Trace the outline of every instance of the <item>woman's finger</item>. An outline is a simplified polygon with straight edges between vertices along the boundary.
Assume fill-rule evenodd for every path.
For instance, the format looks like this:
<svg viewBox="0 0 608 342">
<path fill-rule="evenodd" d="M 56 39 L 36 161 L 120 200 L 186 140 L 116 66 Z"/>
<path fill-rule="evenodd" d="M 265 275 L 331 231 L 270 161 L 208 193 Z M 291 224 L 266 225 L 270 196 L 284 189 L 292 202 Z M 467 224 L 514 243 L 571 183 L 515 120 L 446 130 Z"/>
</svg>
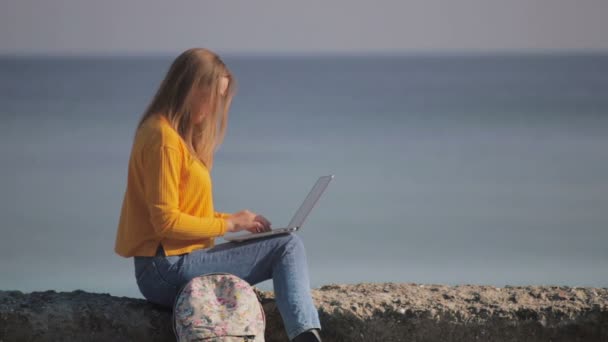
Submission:
<svg viewBox="0 0 608 342">
<path fill-rule="evenodd" d="M 264 222 L 266 228 L 270 228 L 271 224 L 271 223 L 268 219 L 263 216 L 262 217 L 262 218 Z"/>
<path fill-rule="evenodd" d="M 271 222 L 267 220 L 266 231 L 270 231 L 271 229 Z"/>
<path fill-rule="evenodd" d="M 247 229 L 250 233 L 258 233 L 259 231 L 259 227 L 256 225 L 254 225 L 250 227 Z"/>
<path fill-rule="evenodd" d="M 259 223 L 262 224 L 262 228 L 265 230 L 269 228 L 270 227 L 270 223 L 266 218 L 261 215 L 257 215 L 254 220 Z"/>
</svg>

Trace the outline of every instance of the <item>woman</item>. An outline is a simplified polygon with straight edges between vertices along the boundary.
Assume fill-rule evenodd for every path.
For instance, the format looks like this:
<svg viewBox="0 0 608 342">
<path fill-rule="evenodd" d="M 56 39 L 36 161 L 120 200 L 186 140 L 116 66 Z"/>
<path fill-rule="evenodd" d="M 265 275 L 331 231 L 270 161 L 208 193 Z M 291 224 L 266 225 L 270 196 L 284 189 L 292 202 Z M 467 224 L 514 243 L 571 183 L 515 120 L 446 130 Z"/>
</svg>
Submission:
<svg viewBox="0 0 608 342">
<path fill-rule="evenodd" d="M 171 307 L 180 287 L 196 276 L 214 272 L 229 272 L 253 284 L 273 278 L 276 301 L 289 338 L 294 341 L 319 341 L 320 320 L 311 296 L 306 253 L 301 239 L 296 234 L 286 234 L 238 243 L 215 244 L 215 238 L 229 232 L 247 231 L 258 232 L 270 230 L 270 222 L 261 215 L 245 210 L 231 214 L 214 211 L 210 173 L 213 163 L 214 153 L 222 140 L 226 129 L 228 112 L 236 87 L 235 80 L 228 68 L 216 54 L 206 48 L 189 49 L 176 58 L 137 127 L 129 160 L 127 183 L 116 237 L 115 252 L 124 257 L 134 257 L 135 277 L 142 295 L 151 302 Z"/>
</svg>

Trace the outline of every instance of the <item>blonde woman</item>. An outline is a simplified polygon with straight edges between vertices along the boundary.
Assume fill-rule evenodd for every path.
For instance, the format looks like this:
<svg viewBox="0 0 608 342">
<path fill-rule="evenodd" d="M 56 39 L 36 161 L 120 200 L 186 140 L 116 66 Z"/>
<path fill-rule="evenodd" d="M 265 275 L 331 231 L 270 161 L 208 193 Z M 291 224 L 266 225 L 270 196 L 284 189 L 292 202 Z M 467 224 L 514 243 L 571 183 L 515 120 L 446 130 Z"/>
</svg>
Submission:
<svg viewBox="0 0 608 342">
<path fill-rule="evenodd" d="M 230 105 L 236 89 L 235 79 L 220 57 L 208 49 L 198 48 L 185 51 L 175 59 L 137 127 L 129 160 L 127 183 L 116 236 L 115 252 L 124 257 L 134 257 L 135 277 L 139 290 L 148 301 L 171 308 L 178 289 L 194 277 L 213 272 L 227 272 L 237 275 L 253 285 L 268 279 L 273 279 L 276 301 L 290 341 L 319 341 L 320 321 L 310 293 L 310 286 L 305 249 L 301 239 L 296 234 L 286 234 L 239 243 L 227 243 L 215 245 L 215 238 L 230 232 L 244 231 L 257 232 L 270 230 L 270 222 L 262 216 L 248 210 L 244 210 L 231 214 L 214 211 L 211 176 L 214 153 L 223 139 Z"/>
</svg>

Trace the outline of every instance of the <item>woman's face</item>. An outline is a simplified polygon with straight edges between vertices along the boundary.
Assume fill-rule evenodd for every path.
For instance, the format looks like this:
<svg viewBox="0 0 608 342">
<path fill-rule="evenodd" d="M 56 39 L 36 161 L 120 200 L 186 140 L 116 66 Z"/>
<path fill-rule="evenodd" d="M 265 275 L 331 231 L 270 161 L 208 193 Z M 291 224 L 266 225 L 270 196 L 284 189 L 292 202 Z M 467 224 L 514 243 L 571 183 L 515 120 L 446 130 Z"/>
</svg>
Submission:
<svg viewBox="0 0 608 342">
<path fill-rule="evenodd" d="M 192 121 L 193 119 L 193 124 L 200 124 L 204 118 L 205 116 L 209 114 L 209 103 L 204 101 L 200 101 L 200 109 L 198 112 L 198 114 L 193 116 Z M 225 95 L 229 84 L 229 78 L 225 76 L 220 79 L 219 89 L 220 87 L 220 95 L 223 96 Z M 202 97 L 198 97 L 199 99 Z"/>
</svg>

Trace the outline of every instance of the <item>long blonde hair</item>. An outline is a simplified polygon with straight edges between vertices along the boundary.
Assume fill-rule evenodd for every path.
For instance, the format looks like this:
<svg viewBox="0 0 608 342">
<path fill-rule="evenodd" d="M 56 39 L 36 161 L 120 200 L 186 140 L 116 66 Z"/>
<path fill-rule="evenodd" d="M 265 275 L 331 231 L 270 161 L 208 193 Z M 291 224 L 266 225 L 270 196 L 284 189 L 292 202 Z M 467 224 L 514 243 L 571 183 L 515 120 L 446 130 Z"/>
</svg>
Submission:
<svg viewBox="0 0 608 342">
<path fill-rule="evenodd" d="M 232 99 L 236 91 L 236 81 L 228 68 L 218 55 L 208 49 L 200 48 L 193 48 L 183 52 L 174 60 L 153 99 L 144 113 L 137 126 L 138 129 L 146 119 L 156 114 L 163 115 L 183 139 L 191 153 L 203 163 L 208 169 L 212 168 L 214 154 L 224 138 L 228 119 L 228 113 Z M 193 124 L 191 120 L 198 112 L 199 108 L 192 108 L 198 105 L 200 100 L 207 103 L 210 109 L 210 113 L 205 113 L 203 120 L 200 124 Z M 220 94 L 220 79 L 225 76 L 229 78 L 228 87 L 223 95 Z"/>
</svg>

